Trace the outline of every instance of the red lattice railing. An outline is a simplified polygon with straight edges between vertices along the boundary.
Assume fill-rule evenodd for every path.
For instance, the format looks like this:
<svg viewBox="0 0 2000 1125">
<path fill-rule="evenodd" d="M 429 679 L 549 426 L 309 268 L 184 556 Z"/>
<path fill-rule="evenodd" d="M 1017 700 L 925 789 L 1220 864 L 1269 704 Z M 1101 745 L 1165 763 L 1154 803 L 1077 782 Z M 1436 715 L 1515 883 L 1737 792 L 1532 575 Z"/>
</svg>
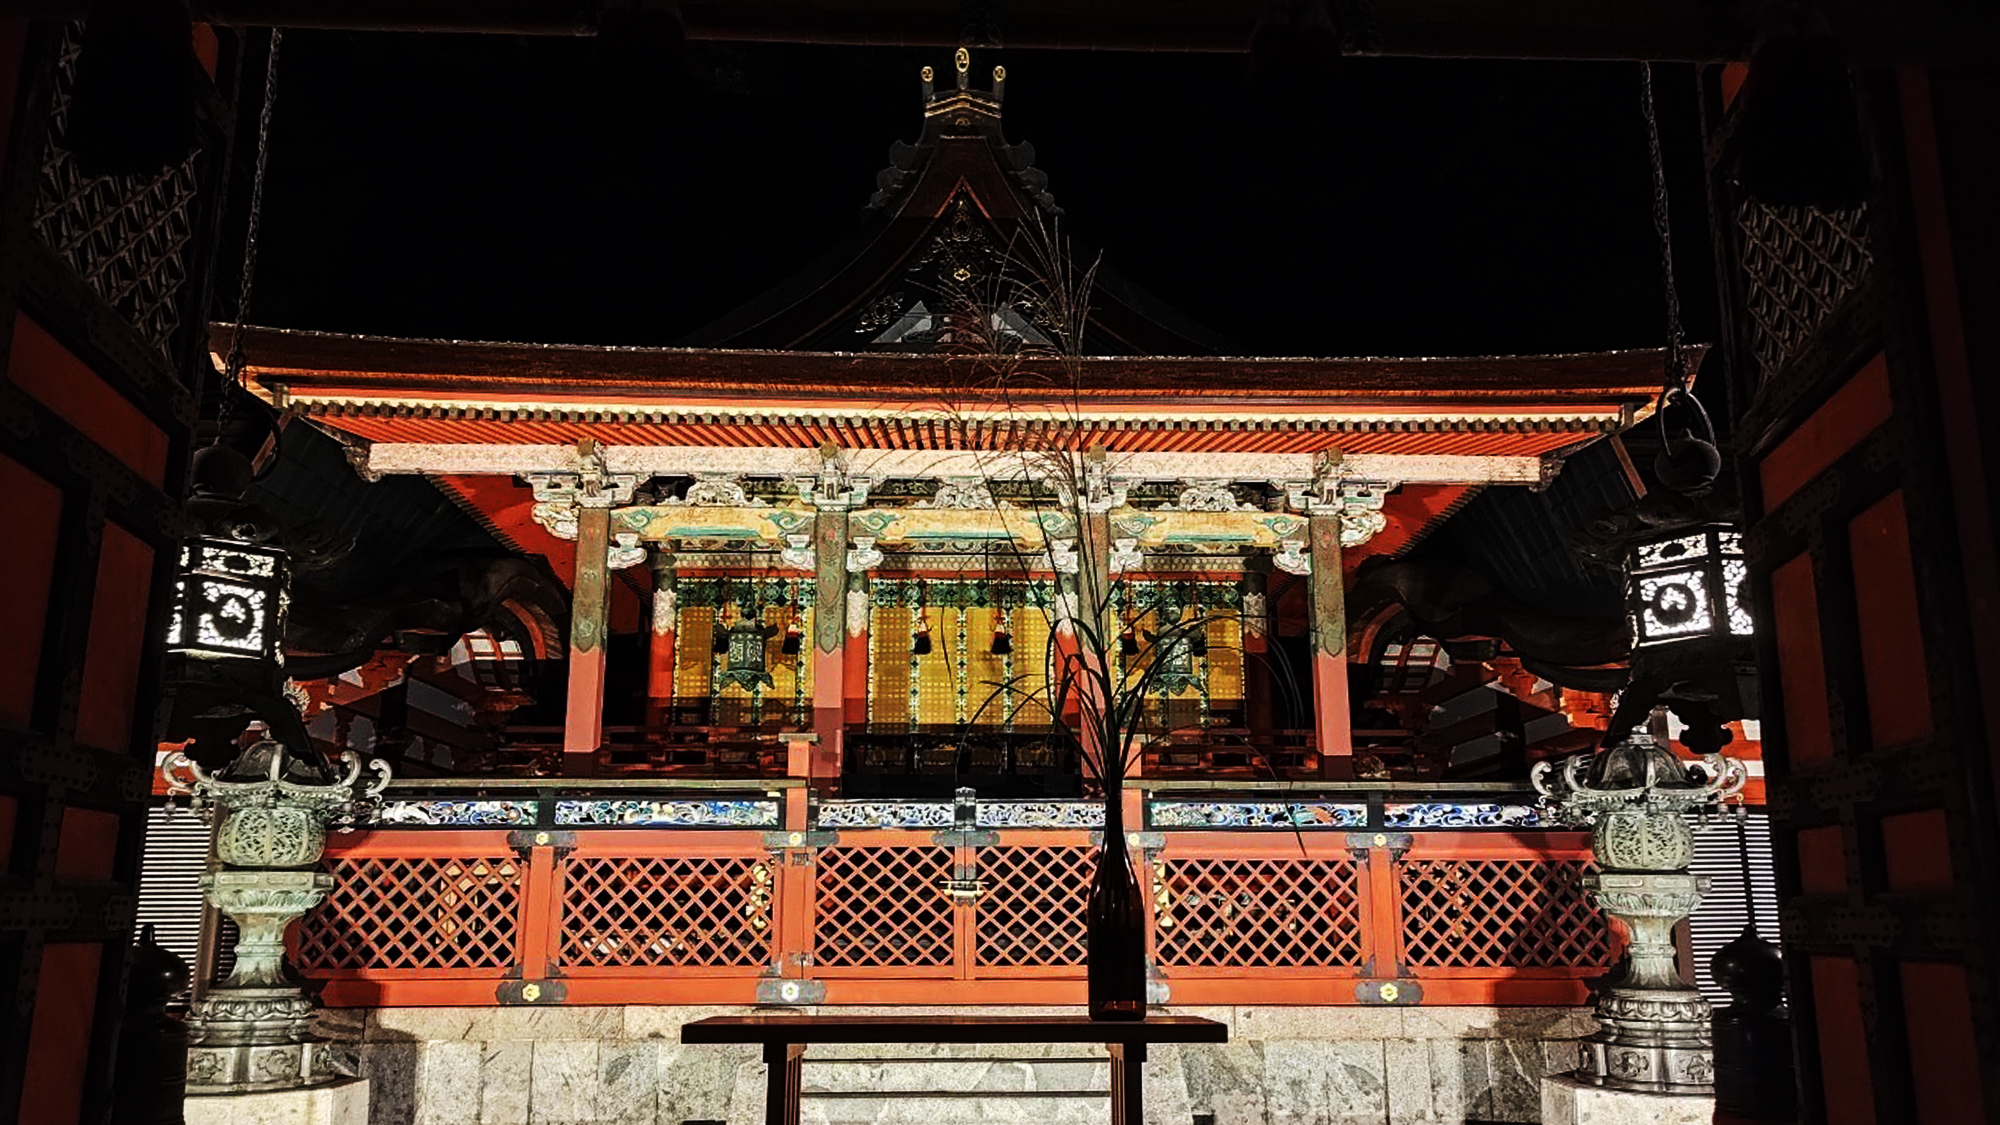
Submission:
<svg viewBox="0 0 2000 1125">
<path fill-rule="evenodd" d="M 1098 849 L 1086 846 L 1042 846 L 978 849 L 978 871 L 984 890 L 976 905 L 976 961 L 980 966 L 1017 968 L 1082 966 L 1085 958 L 1085 903 Z"/>
<path fill-rule="evenodd" d="M 1524 968 L 1602 966 L 1610 962 L 1610 933 L 1604 917 L 1589 902 L 1580 881 L 1590 865 L 1582 860 L 1449 858 L 1412 860 L 1397 864 L 1397 881 L 1402 909 L 1405 957 L 1411 965 L 1447 968 Z"/>
<path fill-rule="evenodd" d="M 437 831 L 380 829 L 336 840 L 327 860 L 336 886 L 299 929 L 294 962 L 324 982 L 329 1005 L 538 1004 L 1079 1004 L 1084 1000 L 1085 904 L 1097 849 L 1085 830 L 1004 829 L 955 838 L 925 830 L 850 830 L 832 833 L 659 829 Z M 1313 833 L 1176 830 L 1145 837 L 1140 853 L 1157 977 L 1172 1004 L 1577 1004 L 1614 951 L 1612 933 L 1580 885 L 1591 855 L 1582 832 Z"/>
<path fill-rule="evenodd" d="M 381 969 L 502 969 L 516 963 L 523 864 L 512 854 L 469 857 L 332 857 L 328 865 L 336 883 L 323 904 L 306 917 L 299 934 L 296 963 L 306 970 Z"/>
<path fill-rule="evenodd" d="M 1361 869 L 1352 859 L 1256 858 L 1167 859 L 1160 863 L 1153 892 L 1156 957 L 1163 967 L 1353 967 L 1362 960 Z"/>
<path fill-rule="evenodd" d="M 874 846 L 841 844 L 819 851 L 814 892 L 813 960 L 816 965 L 835 968 L 870 967 L 885 968 L 952 967 L 955 955 L 955 908 L 946 886 L 953 876 L 954 858 L 952 849 L 928 844 Z"/>
<path fill-rule="evenodd" d="M 573 857 L 564 864 L 562 909 L 559 933 L 560 962 L 566 966 L 759 967 L 773 962 L 772 875 L 769 863 L 750 857 L 585 857 Z"/>
</svg>

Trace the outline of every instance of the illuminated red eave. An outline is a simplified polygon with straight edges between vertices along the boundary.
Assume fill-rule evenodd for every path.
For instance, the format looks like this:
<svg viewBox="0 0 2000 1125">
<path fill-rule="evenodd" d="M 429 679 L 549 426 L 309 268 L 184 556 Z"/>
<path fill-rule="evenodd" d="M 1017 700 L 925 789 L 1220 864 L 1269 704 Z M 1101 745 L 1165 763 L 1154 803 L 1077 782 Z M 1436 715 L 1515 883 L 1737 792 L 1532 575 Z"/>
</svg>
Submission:
<svg viewBox="0 0 2000 1125">
<path fill-rule="evenodd" d="M 890 421 L 872 424 L 659 425 L 609 422 L 525 422 L 344 416 L 332 419 L 309 409 L 304 415 L 369 441 L 448 444 L 569 444 L 586 435 L 609 445 L 735 446 L 816 448 L 827 440 L 848 448 L 957 448 L 923 427 Z M 1089 430 L 1075 439 L 1078 445 L 1101 444 L 1110 452 L 1216 452 L 1305 453 L 1337 447 L 1351 454 L 1486 455 L 1536 456 L 1600 435 L 1602 429 L 1563 428 L 1541 432 L 1403 432 L 1359 434 L 1330 431 L 1161 429 L 1149 431 Z"/>
<path fill-rule="evenodd" d="M 354 396 L 381 402 L 513 405 L 532 402 L 702 404 L 764 410 L 946 405 L 990 401 L 996 378 L 991 361 L 976 357 L 922 354 L 581 347 L 385 339 L 248 328 L 243 330 L 247 380 L 270 397 Z M 1198 398 L 1212 409 L 1353 408 L 1419 403 L 1426 409 L 1544 405 L 1555 410 L 1648 401 L 1657 393 L 1664 362 L 1661 351 L 1643 350 L 1557 356 L 1422 358 L 1093 357 L 1075 360 L 1073 371 L 1054 361 L 1030 362 L 1004 380 L 1011 399 L 1063 405 L 1087 398 L 1090 410 L 1156 405 L 1162 398 Z M 217 327 L 214 346 L 227 346 L 230 329 Z"/>
</svg>

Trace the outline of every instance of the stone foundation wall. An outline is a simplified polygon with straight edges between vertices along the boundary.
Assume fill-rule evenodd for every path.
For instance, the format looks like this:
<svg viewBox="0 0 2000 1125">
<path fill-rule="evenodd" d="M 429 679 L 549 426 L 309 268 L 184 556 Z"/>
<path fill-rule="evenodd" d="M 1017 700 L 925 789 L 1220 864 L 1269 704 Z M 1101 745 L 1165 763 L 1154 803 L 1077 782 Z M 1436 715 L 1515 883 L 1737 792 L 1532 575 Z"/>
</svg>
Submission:
<svg viewBox="0 0 2000 1125">
<path fill-rule="evenodd" d="M 1540 1077 L 1575 1066 L 1574 1041 L 1596 1027 L 1585 1009 L 1441 1007 L 1239 1007 L 1170 1009 L 1224 1021 L 1232 1028 L 1228 1045 L 1156 1048 L 1146 1065 L 1147 1125 L 1194 1125 L 1196 1115 L 1211 1115 L 1215 1125 L 1427 1125 L 1462 1122 L 1537 1122 Z M 345 1009 L 322 1013 L 320 1034 L 354 1045 L 371 1085 L 371 1125 L 679 1125 L 687 1120 L 759 1125 L 763 1106 L 763 1066 L 754 1049 L 682 1046 L 680 1025 L 706 1016 L 747 1013 L 748 1008 L 624 1007 Z M 993 1047 L 964 1051 L 1034 1081 L 1033 1056 L 1048 1049 Z M 919 1053 L 885 1044 L 861 1053 L 877 1057 Z M 841 1009 L 841 1013 L 909 1013 L 912 1009 Z M 1104 1048 L 1060 1048 L 1064 1055 L 1101 1054 Z M 887 1102 L 880 1121 L 888 1125 L 896 1103 Z M 966 1121 L 995 1119 L 968 1109 Z M 807 1059 L 835 1052 L 815 1047 Z"/>
</svg>

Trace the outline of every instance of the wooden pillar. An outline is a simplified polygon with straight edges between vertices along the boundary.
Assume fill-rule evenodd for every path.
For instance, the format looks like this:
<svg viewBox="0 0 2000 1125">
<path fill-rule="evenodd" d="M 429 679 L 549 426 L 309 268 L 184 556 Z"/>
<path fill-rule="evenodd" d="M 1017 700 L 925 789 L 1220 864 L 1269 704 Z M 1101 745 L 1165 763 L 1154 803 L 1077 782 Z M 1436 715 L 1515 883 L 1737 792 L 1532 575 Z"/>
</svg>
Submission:
<svg viewBox="0 0 2000 1125">
<path fill-rule="evenodd" d="M 1309 585 L 1315 745 L 1319 754 L 1322 778 L 1345 779 L 1352 777 L 1352 744 L 1347 665 L 1345 658 L 1346 633 L 1344 583 L 1338 512 L 1310 516 L 1309 542 L 1311 573 Z"/>
<path fill-rule="evenodd" d="M 1268 736 L 1274 727 L 1272 703 L 1272 670 L 1270 664 L 1270 638 L 1271 616 L 1268 600 L 1268 573 L 1262 569 L 1246 569 L 1243 578 L 1242 638 L 1245 727 L 1256 737 Z M 1264 560 L 1255 560 L 1262 566 Z"/>
<path fill-rule="evenodd" d="M 842 771 L 847 705 L 846 626 L 848 515 L 844 507 L 823 506 L 817 513 L 814 526 L 816 586 L 814 600 L 813 674 L 814 730 L 818 737 L 811 774 L 816 785 L 837 785 Z"/>
<path fill-rule="evenodd" d="M 675 674 L 677 623 L 677 592 L 674 554 L 664 546 L 654 546 L 649 558 L 653 587 L 647 690 L 648 694 L 647 721 L 649 732 L 663 741 L 669 740 L 668 728 L 672 725 L 672 706 Z"/>
<path fill-rule="evenodd" d="M 871 600 L 870 581 L 865 571 L 848 574 L 845 611 L 844 660 L 845 690 L 845 722 L 849 725 L 865 725 L 868 719 L 868 709 L 870 604 Z"/>
<path fill-rule="evenodd" d="M 564 736 L 565 774 L 586 774 L 594 763 L 592 757 L 603 744 L 609 509 L 600 505 L 579 508 L 575 576 L 572 603 L 567 704 Z"/>
</svg>

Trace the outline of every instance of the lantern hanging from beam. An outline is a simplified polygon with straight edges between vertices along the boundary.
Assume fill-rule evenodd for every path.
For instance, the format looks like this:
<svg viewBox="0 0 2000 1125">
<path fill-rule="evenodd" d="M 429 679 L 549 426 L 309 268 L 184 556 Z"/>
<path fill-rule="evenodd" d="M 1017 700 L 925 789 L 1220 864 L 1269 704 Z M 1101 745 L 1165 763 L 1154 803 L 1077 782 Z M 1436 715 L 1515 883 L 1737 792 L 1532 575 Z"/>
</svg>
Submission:
<svg viewBox="0 0 2000 1125">
<path fill-rule="evenodd" d="M 198 536 L 185 541 L 167 641 L 168 653 L 192 659 L 260 662 L 278 674 L 285 664 L 282 642 L 288 605 L 288 559 L 283 549 L 247 541 Z"/>
<path fill-rule="evenodd" d="M 1688 645 L 1750 636 L 1755 629 L 1745 594 L 1747 571 L 1740 532 L 1726 525 L 1714 524 L 1647 538 L 1634 543 L 1628 589 L 1635 650 Z"/>
<path fill-rule="evenodd" d="M 1760 702 L 1751 640 L 1756 627 L 1747 591 L 1748 569 L 1740 531 L 1726 524 L 1711 522 L 1643 535 L 1628 543 L 1627 602 L 1633 641 L 1631 681 L 1622 693 L 1608 735 L 1618 739 L 1636 727 L 1655 706 L 1667 706 L 1686 726 L 1679 740 L 1699 754 L 1717 753 L 1732 739 L 1726 725 L 1733 720 L 1759 718 Z"/>
</svg>

